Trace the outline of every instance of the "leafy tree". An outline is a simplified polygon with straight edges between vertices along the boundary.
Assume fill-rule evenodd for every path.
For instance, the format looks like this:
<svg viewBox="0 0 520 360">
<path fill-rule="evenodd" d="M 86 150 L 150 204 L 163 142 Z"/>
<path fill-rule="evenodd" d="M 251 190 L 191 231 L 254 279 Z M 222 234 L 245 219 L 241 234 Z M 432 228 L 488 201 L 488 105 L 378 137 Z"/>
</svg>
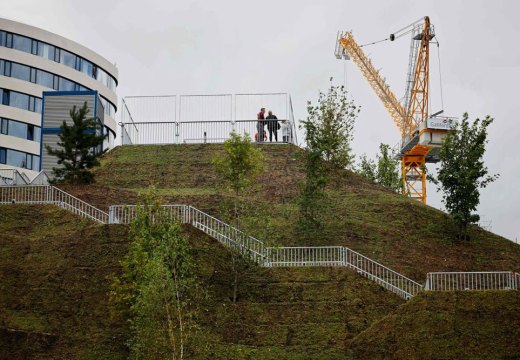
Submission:
<svg viewBox="0 0 520 360">
<path fill-rule="evenodd" d="M 224 142 L 224 155 L 215 157 L 212 161 L 215 169 L 227 185 L 228 189 L 232 191 L 234 195 L 234 217 L 238 227 L 239 215 L 239 200 L 243 191 L 251 186 L 264 168 L 263 163 L 264 158 L 260 150 L 256 148 L 247 134 L 241 136 L 234 132 L 232 132 L 229 139 Z"/>
<path fill-rule="evenodd" d="M 350 145 L 353 138 L 353 126 L 360 110 L 353 102 L 348 100 L 346 91 L 341 87 L 331 85 L 326 93 L 320 92 L 317 105 L 313 106 L 309 101 L 307 108 L 308 114 L 307 119 L 303 121 L 301 126 L 304 130 L 307 147 L 305 154 L 305 166 L 306 178 L 305 183 L 302 187 L 299 199 L 300 216 L 299 221 L 299 227 L 305 236 L 311 238 L 323 228 L 322 216 L 326 203 L 325 188 L 329 178 L 328 174 L 333 170 L 346 168 L 352 164 L 353 157 Z"/>
<path fill-rule="evenodd" d="M 194 318 L 197 312 L 195 303 L 205 295 L 194 273 L 194 262 L 191 255 L 191 248 L 186 237 L 181 234 L 180 224 L 171 221 L 162 210 L 154 192 L 141 199 L 137 211 L 137 215 L 130 228 L 131 242 L 129 252 L 122 263 L 123 267 L 122 275 L 114 279 L 110 296 L 112 301 L 130 322 L 131 336 L 129 344 L 132 358 L 165 358 L 182 359 L 187 357 L 187 347 L 196 330 Z"/>
<path fill-rule="evenodd" d="M 86 118 L 89 111 L 86 101 L 83 106 L 77 110 L 75 105 L 69 114 L 74 124 L 69 125 L 64 121 L 60 128 L 61 132 L 58 136 L 60 140 L 58 143 L 59 148 L 55 149 L 46 144 L 46 149 L 49 154 L 58 158 L 57 163 L 62 166 L 53 168 L 53 172 L 56 181 L 63 181 L 71 183 L 90 183 L 94 182 L 94 176 L 89 170 L 95 166 L 99 165 L 98 157 L 103 154 L 96 150 L 102 143 L 107 135 L 102 135 L 102 125 L 94 118 Z"/>
<path fill-rule="evenodd" d="M 374 182 L 378 181 L 377 180 L 377 166 L 375 162 L 371 159 L 367 158 L 366 154 L 362 154 L 360 158 L 361 161 L 359 165 L 359 169 L 357 170 L 358 174 L 359 174 Z"/>
<path fill-rule="evenodd" d="M 320 92 L 317 105 L 315 106 L 309 101 L 307 105 L 307 109 L 308 115 L 306 120 L 302 121 L 302 127 L 304 128 L 307 148 L 311 153 L 317 153 L 332 166 L 336 168 L 345 168 L 352 164 L 353 158 L 351 147 L 350 145 L 353 138 L 353 130 L 354 124 L 360 110 L 353 102 L 348 100 L 347 93 L 342 85 L 340 87 L 331 85 L 326 94 Z"/>
<path fill-rule="evenodd" d="M 366 155 L 362 155 L 358 173 L 365 177 L 390 189 L 396 192 L 402 191 L 402 179 L 400 175 L 400 162 L 392 151 L 389 145 L 381 143 L 379 147 L 380 151 L 376 158 L 377 162 L 367 159 Z"/>
<path fill-rule="evenodd" d="M 303 236 L 309 240 L 313 238 L 324 227 L 322 219 L 324 214 L 324 210 L 327 204 L 325 190 L 328 180 L 327 174 L 320 152 L 314 151 L 306 150 L 305 172 L 306 176 L 304 185 L 302 186 L 298 202 L 300 215 L 298 221 L 298 227 Z"/>
<path fill-rule="evenodd" d="M 248 134 L 241 136 L 232 131 L 229 139 L 224 142 L 224 154 L 220 156 L 216 156 L 212 161 L 216 171 L 226 184 L 229 190 L 233 192 L 233 219 L 237 228 L 240 228 L 240 198 L 246 190 L 250 189 L 256 179 L 264 169 L 263 162 L 264 158 L 260 150 L 254 146 Z M 237 250 L 232 252 L 232 262 L 234 275 L 232 287 L 233 289 L 232 301 L 236 303 L 237 297 L 240 270 L 248 266 L 247 260 L 241 257 Z"/>
<path fill-rule="evenodd" d="M 468 224 L 477 222 L 480 218 L 478 214 L 473 214 L 480 202 L 480 188 L 484 188 L 490 183 L 496 180 L 499 175 L 488 175 L 488 170 L 484 163 L 483 158 L 487 141 L 487 129 L 494 119 L 487 115 L 484 120 L 476 119 L 471 125 L 468 119 L 468 114 L 464 113 L 462 120 L 445 138 L 440 149 L 440 166 L 437 176 L 428 176 L 433 181 L 443 193 L 443 202 L 449 212 L 458 224 L 458 240 L 465 240 L 467 236 L 467 228 Z"/>
<path fill-rule="evenodd" d="M 381 143 L 380 146 L 380 154 L 377 155 L 377 182 L 382 185 L 396 192 L 402 191 L 402 179 L 400 173 L 400 162 L 392 151 L 389 145 Z"/>
</svg>

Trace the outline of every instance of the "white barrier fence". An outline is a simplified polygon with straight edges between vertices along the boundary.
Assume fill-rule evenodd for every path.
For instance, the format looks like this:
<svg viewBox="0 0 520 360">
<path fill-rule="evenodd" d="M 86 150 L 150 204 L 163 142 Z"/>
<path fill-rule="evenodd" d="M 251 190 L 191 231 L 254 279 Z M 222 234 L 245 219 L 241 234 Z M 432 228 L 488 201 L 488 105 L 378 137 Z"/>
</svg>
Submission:
<svg viewBox="0 0 520 360">
<path fill-rule="evenodd" d="M 285 93 L 268 93 L 266 94 L 227 94 L 164 96 L 139 96 L 127 97 L 122 100 L 121 113 L 120 133 L 123 145 L 176 144 L 203 143 L 222 143 L 227 140 L 233 131 L 239 134 L 248 133 L 255 142 L 267 141 L 272 142 L 297 144 L 297 128 L 293 112 L 291 96 Z M 271 120 L 257 121 L 257 115 L 262 107 L 271 112 L 278 118 L 276 123 Z M 266 111 L 265 117 L 269 116 Z"/>
<path fill-rule="evenodd" d="M 377 283 L 386 289 L 406 299 L 411 298 L 422 290 L 422 285 L 368 258 L 346 247 L 336 246 L 310 247 L 268 247 L 261 241 L 193 207 L 185 205 L 165 205 L 163 215 L 170 219 L 188 223 L 201 230 L 226 246 L 235 250 L 262 266 L 269 267 L 293 267 L 316 266 L 348 267 L 354 269 L 361 275 Z M 109 217 L 111 222 L 128 223 L 136 217 L 136 206 L 110 206 Z"/>
<path fill-rule="evenodd" d="M 51 204 L 70 211 L 76 214 L 100 223 L 108 223 L 108 214 L 85 202 L 53 186 L 45 185 L 35 185 L 31 186 L 0 186 L 0 204 Z"/>
<path fill-rule="evenodd" d="M 388 290 L 408 300 L 424 289 L 432 291 L 487 290 L 520 290 L 520 274 L 511 272 L 440 272 L 428 273 L 426 282 L 424 286 L 346 247 L 336 246 L 312 247 L 268 247 L 261 241 L 191 206 L 185 205 L 165 205 L 155 210 L 158 218 L 169 221 L 177 221 L 190 224 L 214 238 L 226 246 L 233 249 L 262 266 L 269 267 L 293 267 L 316 266 L 349 267 Z M 121 224 L 128 224 L 137 217 L 137 206 L 114 205 L 109 208 L 109 214 L 53 186 L 0 186 L 0 204 L 52 204 L 100 223 Z"/>
<path fill-rule="evenodd" d="M 432 272 L 427 274 L 427 278 L 424 289 L 434 291 L 455 291 L 478 290 L 520 290 L 520 274 L 512 272 L 498 271 L 492 271 L 488 272 Z"/>
</svg>

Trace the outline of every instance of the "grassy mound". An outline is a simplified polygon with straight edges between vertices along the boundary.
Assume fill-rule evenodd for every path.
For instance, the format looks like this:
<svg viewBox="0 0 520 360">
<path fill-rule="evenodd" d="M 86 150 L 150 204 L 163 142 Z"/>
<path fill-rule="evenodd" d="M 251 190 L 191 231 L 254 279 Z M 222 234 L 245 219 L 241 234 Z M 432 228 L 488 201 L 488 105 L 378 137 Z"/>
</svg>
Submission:
<svg viewBox="0 0 520 360">
<path fill-rule="evenodd" d="M 395 358 L 420 359 L 520 359 L 520 293 L 514 291 L 488 292 L 468 292 L 423 293 L 401 307 L 397 311 L 374 324 L 355 338 L 351 346 L 352 354 L 355 359 L 380 359 Z"/>
<path fill-rule="evenodd" d="M 0 225 L 1 240 L 0 245 L 0 358 L 123 358 L 127 356 L 128 327 L 124 319 L 109 316 L 112 308 L 107 298 L 112 275 L 120 271 L 119 262 L 127 251 L 127 226 L 98 225 L 51 206 L 8 205 L 0 207 L 2 218 Z M 197 267 L 197 274 L 208 293 L 207 299 L 198 305 L 200 312 L 198 322 L 202 330 L 195 339 L 195 343 L 206 345 L 191 350 L 191 358 L 240 359 L 246 358 L 267 359 L 302 359 L 307 358 L 334 359 L 347 357 L 347 349 L 351 340 L 377 320 L 391 313 L 405 301 L 346 269 L 320 268 L 266 269 L 250 264 L 240 271 L 237 303 L 231 302 L 233 274 L 230 253 L 214 240 L 197 230 L 187 226 L 183 230 L 189 237 Z"/>
<path fill-rule="evenodd" d="M 327 189 L 329 205 L 323 212 L 325 228 L 319 237 L 305 241 L 296 230 L 298 211 L 296 203 L 300 184 L 304 181 L 303 161 L 300 148 L 290 145 L 265 145 L 260 146 L 266 158 L 265 171 L 258 180 L 256 188 L 248 195 L 250 202 L 257 208 L 264 209 L 264 216 L 269 217 L 273 227 L 268 234 L 260 223 L 247 226 L 247 221 L 242 222 L 247 231 L 261 239 L 284 245 L 342 245 L 347 246 L 418 281 L 424 281 L 427 272 L 436 271 L 520 270 L 520 246 L 501 237 L 475 226 L 470 228 L 470 241 L 461 243 L 456 241 L 457 228 L 447 215 L 435 209 L 394 193 L 347 170 L 334 174 Z M 104 157 L 101 167 L 96 171 L 97 186 L 66 189 L 102 207 L 107 205 L 106 193 L 118 203 L 135 203 L 136 194 L 151 185 L 155 185 L 167 202 L 193 205 L 221 219 L 228 218 L 220 205 L 229 195 L 220 183 L 211 163 L 212 158 L 222 151 L 222 145 L 191 145 L 133 146 L 118 147 Z"/>
</svg>

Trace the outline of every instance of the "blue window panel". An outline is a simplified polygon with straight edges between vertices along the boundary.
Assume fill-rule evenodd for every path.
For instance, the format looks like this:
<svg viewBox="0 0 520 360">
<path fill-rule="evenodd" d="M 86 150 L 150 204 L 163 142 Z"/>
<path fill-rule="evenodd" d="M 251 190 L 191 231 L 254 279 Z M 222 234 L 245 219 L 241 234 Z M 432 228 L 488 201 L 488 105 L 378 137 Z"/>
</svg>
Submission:
<svg viewBox="0 0 520 360">
<path fill-rule="evenodd" d="M 37 113 L 41 113 L 42 111 L 42 100 L 38 98 L 34 98 L 34 108 L 35 109 L 31 110 Z"/>
<path fill-rule="evenodd" d="M 0 46 L 4 46 L 5 48 L 6 44 L 6 32 L 2 31 L 0 31 Z"/>
<path fill-rule="evenodd" d="M 6 38 L 6 44 L 5 46 L 9 48 L 12 48 L 13 39 L 13 35 L 11 33 L 7 33 Z"/>
<path fill-rule="evenodd" d="M 38 42 L 38 56 L 40 56 L 48 59 L 54 61 L 55 59 L 55 47 L 51 45 L 42 42 Z"/>
<path fill-rule="evenodd" d="M 36 83 L 36 69 L 34 68 L 30 68 L 30 81 L 34 83 Z"/>
<path fill-rule="evenodd" d="M 33 164 L 33 155 L 31 154 L 26 154 L 26 168 L 32 170 Z"/>
<path fill-rule="evenodd" d="M 45 71 L 39 70 L 37 70 L 36 75 L 36 83 L 43 86 L 53 89 L 54 87 L 54 75 Z"/>
<path fill-rule="evenodd" d="M 94 66 L 91 62 L 84 59 L 81 59 L 80 64 L 80 71 L 86 74 L 91 77 L 95 77 Z"/>
<path fill-rule="evenodd" d="M 0 119 L 0 133 L 6 135 L 8 134 L 8 122 L 10 122 L 6 119 Z"/>
<path fill-rule="evenodd" d="M 38 171 L 40 170 L 39 167 L 40 157 L 35 155 L 32 155 L 32 159 L 33 161 L 32 166 L 32 170 Z"/>
<path fill-rule="evenodd" d="M 61 63 L 72 68 L 75 68 L 76 64 L 76 55 L 62 49 L 60 49 L 60 63 Z"/>
<path fill-rule="evenodd" d="M 7 165 L 11 165 L 16 167 L 27 168 L 27 154 L 24 152 L 17 151 L 9 149 L 7 149 Z"/>
<path fill-rule="evenodd" d="M 7 90 L 2 89 L 1 91 L 2 97 L 2 104 L 5 105 L 9 105 L 10 92 Z"/>
<path fill-rule="evenodd" d="M 59 80 L 59 85 L 58 87 L 60 91 L 74 91 L 75 89 L 75 83 L 67 79 L 60 77 Z"/>
<path fill-rule="evenodd" d="M 13 136 L 24 139 L 27 139 L 27 133 L 28 129 L 27 128 L 27 124 L 21 122 L 15 121 L 9 121 L 8 135 Z"/>
<path fill-rule="evenodd" d="M 11 76 L 11 62 L 9 61 L 5 61 L 4 64 L 4 70 L 3 75 L 7 76 Z"/>
<path fill-rule="evenodd" d="M 38 51 L 38 41 L 36 40 L 32 40 L 31 52 L 33 55 L 37 55 Z"/>
<path fill-rule="evenodd" d="M 33 141 L 38 142 L 42 141 L 41 140 L 41 128 L 36 126 L 33 126 Z"/>
<path fill-rule="evenodd" d="M 2 164 L 6 164 L 7 160 L 6 162 L 6 149 L 4 148 L 0 148 L 0 163 Z"/>
<path fill-rule="evenodd" d="M 31 79 L 31 74 L 30 67 L 16 63 L 12 63 L 11 68 L 11 77 L 19 79 L 24 81 L 28 81 L 28 83 Z"/>
<path fill-rule="evenodd" d="M 0 75 L 4 75 L 4 64 L 5 64 L 4 60 L 0 60 Z"/>
<path fill-rule="evenodd" d="M 31 39 L 24 36 L 22 36 L 14 34 L 12 37 L 13 38 L 12 43 L 12 48 L 29 53 L 31 53 L 32 45 L 32 41 Z"/>
<path fill-rule="evenodd" d="M 12 91 L 11 91 L 9 95 L 9 106 L 11 106 L 26 110 L 30 109 L 29 108 L 29 99 L 30 97 L 28 95 Z"/>
</svg>

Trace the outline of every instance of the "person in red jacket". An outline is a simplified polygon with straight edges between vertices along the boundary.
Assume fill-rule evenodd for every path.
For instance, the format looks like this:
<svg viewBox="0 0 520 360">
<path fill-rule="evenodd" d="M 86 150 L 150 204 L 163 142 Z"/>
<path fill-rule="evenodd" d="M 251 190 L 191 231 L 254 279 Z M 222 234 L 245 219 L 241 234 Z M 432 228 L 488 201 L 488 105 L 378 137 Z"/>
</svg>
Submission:
<svg viewBox="0 0 520 360">
<path fill-rule="evenodd" d="M 256 139 L 259 143 L 264 141 L 265 131 L 265 127 L 264 129 L 265 123 L 265 108 L 261 108 L 259 113 L 257 115 L 257 134 Z"/>
</svg>

